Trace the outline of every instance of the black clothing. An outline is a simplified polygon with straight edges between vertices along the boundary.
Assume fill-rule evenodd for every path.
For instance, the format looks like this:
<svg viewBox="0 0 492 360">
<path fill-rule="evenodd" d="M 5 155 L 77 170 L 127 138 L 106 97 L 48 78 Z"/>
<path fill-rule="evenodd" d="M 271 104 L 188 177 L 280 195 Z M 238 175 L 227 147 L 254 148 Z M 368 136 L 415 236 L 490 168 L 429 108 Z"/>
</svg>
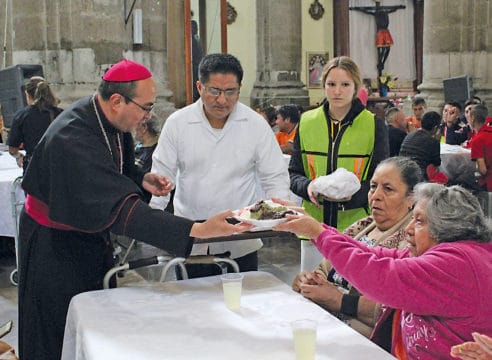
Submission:
<svg viewBox="0 0 492 360">
<path fill-rule="evenodd" d="M 187 264 L 185 265 L 189 279 L 222 274 L 222 266 L 226 267 L 228 272 L 234 272 L 234 270 L 230 264 L 225 263 L 221 263 L 220 266 L 216 264 Z M 258 252 L 254 251 L 241 257 L 233 259 L 238 265 L 241 272 L 254 271 L 258 271 Z M 183 279 L 182 273 L 180 268 L 176 267 L 175 271 L 176 277 L 179 281 Z"/>
<path fill-rule="evenodd" d="M 17 111 L 14 115 L 10 132 L 7 141 L 7 145 L 18 148 L 23 144 L 23 148 L 26 152 L 23 165 L 24 173 L 27 168 L 27 166 L 37 144 L 51 123 L 63 110 L 54 106 L 51 111 L 40 111 L 36 105 L 29 105 L 24 108 Z"/>
<path fill-rule="evenodd" d="M 406 132 L 391 125 L 387 125 L 388 130 L 389 150 L 389 155 L 390 157 L 397 156 L 399 153 L 401 145 L 404 139 L 407 135 L 407 133 Z"/>
<path fill-rule="evenodd" d="M 111 155 L 99 124 L 90 97 L 78 101 L 60 115 L 41 139 L 24 177 L 22 185 L 26 193 L 47 205 L 49 219 L 75 229 L 71 231 L 44 226 L 26 212 L 21 215 L 20 223 L 19 335 L 19 354 L 23 360 L 60 359 L 65 321 L 69 303 L 72 297 L 82 292 L 101 289 L 104 274 L 113 264 L 109 233 L 127 236 L 163 249 L 174 255 L 186 257 L 190 253 L 193 242 L 189 235 L 193 222 L 149 207 L 140 199 L 141 193 L 138 184 L 142 182 L 143 174 L 137 171 L 134 162 L 134 147 L 131 133 L 121 133 L 110 124 L 98 106 L 98 111 L 111 148 Z M 117 139 L 119 135 L 121 142 L 121 158 Z M 121 161 L 123 173 L 119 173 Z"/>
<path fill-rule="evenodd" d="M 157 145 L 157 143 L 151 146 L 144 147 L 138 144 L 135 148 L 135 165 L 138 169 L 144 173 L 150 172 L 152 165 L 152 155 Z M 146 189 L 141 188 L 146 203 L 149 203 L 152 196 L 152 194 L 145 190 Z"/>
<path fill-rule="evenodd" d="M 423 129 L 419 129 L 407 135 L 402 144 L 399 155 L 402 156 L 409 157 L 419 165 L 421 169 L 425 179 L 428 179 L 426 172 L 427 167 L 430 163 L 437 167 L 441 165 L 440 150 L 440 144 L 438 140 L 432 137 Z"/>
<path fill-rule="evenodd" d="M 138 144 L 135 148 L 135 164 L 137 167 L 139 169 L 144 173 L 150 172 L 152 165 L 152 155 L 157 145 L 157 143 L 151 146 L 144 147 Z"/>
<path fill-rule="evenodd" d="M 471 128 L 464 123 L 458 122 L 451 127 L 444 125 L 443 130 L 445 134 L 445 138 L 446 144 L 453 145 L 460 145 L 468 139 L 468 134 Z"/>
</svg>

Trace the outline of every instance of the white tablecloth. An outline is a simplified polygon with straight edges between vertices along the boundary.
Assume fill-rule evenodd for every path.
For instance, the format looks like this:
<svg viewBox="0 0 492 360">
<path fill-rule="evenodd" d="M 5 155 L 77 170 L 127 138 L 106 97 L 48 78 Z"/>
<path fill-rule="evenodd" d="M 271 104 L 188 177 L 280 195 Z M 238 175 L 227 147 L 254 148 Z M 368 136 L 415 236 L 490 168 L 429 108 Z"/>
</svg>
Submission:
<svg viewBox="0 0 492 360">
<path fill-rule="evenodd" d="M 302 318 L 318 319 L 317 348 L 317 359 L 393 359 L 393 357 L 322 309 L 293 291 L 286 285 L 269 273 L 259 272 L 244 273 L 241 309 L 237 311 L 228 310 L 223 303 L 222 287 L 219 276 L 172 282 L 151 284 L 149 288 L 122 288 L 84 293 L 73 298 L 68 312 L 62 359 L 68 360 L 129 359 L 236 359 L 295 359 L 290 321 Z"/>
<path fill-rule="evenodd" d="M 15 233 L 12 205 L 12 197 L 13 183 L 16 178 L 22 175 L 22 169 L 18 167 L 14 158 L 6 151 L 2 151 L 0 154 L 0 202 L 2 210 L 0 212 L 0 236 L 7 236 L 14 237 Z M 24 194 L 20 188 L 16 188 L 16 199 L 23 200 Z"/>
</svg>

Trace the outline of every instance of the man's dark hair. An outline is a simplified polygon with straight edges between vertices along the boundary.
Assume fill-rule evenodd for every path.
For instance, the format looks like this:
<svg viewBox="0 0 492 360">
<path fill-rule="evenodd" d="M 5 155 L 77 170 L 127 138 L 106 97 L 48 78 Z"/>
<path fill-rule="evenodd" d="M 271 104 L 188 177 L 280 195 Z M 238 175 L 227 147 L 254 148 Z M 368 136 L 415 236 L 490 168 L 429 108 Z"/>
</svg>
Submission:
<svg viewBox="0 0 492 360">
<path fill-rule="evenodd" d="M 430 131 L 431 130 L 435 127 L 440 125 L 441 123 L 441 115 L 438 113 L 434 111 L 427 111 L 423 116 L 421 120 L 421 127 L 426 130 Z"/>
<path fill-rule="evenodd" d="M 412 107 L 415 106 L 421 105 L 426 106 L 426 102 L 424 98 L 420 97 L 415 97 L 412 102 Z"/>
<path fill-rule="evenodd" d="M 450 105 L 459 109 L 460 113 L 462 111 L 462 107 L 460 103 L 455 101 L 449 101 L 445 103 L 448 105 Z"/>
<path fill-rule="evenodd" d="M 300 116 L 299 108 L 297 105 L 293 104 L 286 104 L 281 106 L 280 106 L 278 110 L 277 111 L 284 119 L 289 118 L 291 123 L 297 124 L 299 122 Z"/>
<path fill-rule="evenodd" d="M 239 84 L 241 84 L 243 77 L 243 70 L 241 65 L 238 59 L 232 55 L 228 54 L 220 53 L 216 53 L 212 54 L 209 54 L 203 57 L 199 64 L 198 72 L 199 76 L 199 80 L 202 84 L 206 84 L 209 80 L 211 74 L 216 73 L 226 74 L 231 73 L 236 75 Z"/>
<path fill-rule="evenodd" d="M 465 108 L 470 105 L 480 104 L 482 102 L 474 97 L 473 97 L 469 99 L 465 102 L 464 107 Z"/>
<path fill-rule="evenodd" d="M 117 93 L 132 99 L 136 96 L 136 87 L 137 81 L 119 82 L 111 82 L 102 80 L 98 88 L 98 92 L 103 100 L 107 101 L 113 94 Z M 128 103 L 128 101 L 125 97 L 125 102 Z"/>
</svg>

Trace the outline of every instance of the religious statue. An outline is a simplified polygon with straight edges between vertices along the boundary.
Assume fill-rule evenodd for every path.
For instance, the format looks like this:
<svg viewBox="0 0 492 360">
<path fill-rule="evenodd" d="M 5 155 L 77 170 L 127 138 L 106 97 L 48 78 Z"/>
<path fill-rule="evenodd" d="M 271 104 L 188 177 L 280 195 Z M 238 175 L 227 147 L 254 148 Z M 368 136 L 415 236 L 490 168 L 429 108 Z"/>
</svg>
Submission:
<svg viewBox="0 0 492 360">
<path fill-rule="evenodd" d="M 350 7 L 350 10 L 362 11 L 363 13 L 371 15 L 375 17 L 377 32 L 376 39 L 376 43 L 378 58 L 377 66 L 378 72 L 378 82 L 383 73 L 384 65 L 388 57 L 390 51 L 390 47 L 394 44 L 391 34 L 388 28 L 389 24 L 389 14 L 395 12 L 400 9 L 405 9 L 405 5 L 382 6 L 380 0 L 375 0 L 375 6 L 360 6 Z"/>
</svg>

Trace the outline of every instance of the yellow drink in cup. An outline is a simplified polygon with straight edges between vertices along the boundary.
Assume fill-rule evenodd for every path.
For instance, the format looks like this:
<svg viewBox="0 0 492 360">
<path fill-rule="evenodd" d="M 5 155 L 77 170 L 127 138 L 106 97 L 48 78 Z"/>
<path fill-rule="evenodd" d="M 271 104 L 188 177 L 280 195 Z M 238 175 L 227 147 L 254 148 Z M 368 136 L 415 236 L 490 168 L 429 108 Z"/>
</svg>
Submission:
<svg viewBox="0 0 492 360">
<path fill-rule="evenodd" d="M 240 303 L 242 288 L 242 281 L 243 275 L 238 273 L 229 273 L 221 276 L 223 286 L 224 300 L 227 307 L 232 310 L 239 309 L 240 307 Z"/>
<path fill-rule="evenodd" d="M 316 321 L 312 320 L 302 319 L 304 320 L 297 320 L 291 323 L 294 339 L 294 344 L 296 355 L 296 360 L 314 360 L 316 351 L 316 329 L 317 325 Z"/>
</svg>

